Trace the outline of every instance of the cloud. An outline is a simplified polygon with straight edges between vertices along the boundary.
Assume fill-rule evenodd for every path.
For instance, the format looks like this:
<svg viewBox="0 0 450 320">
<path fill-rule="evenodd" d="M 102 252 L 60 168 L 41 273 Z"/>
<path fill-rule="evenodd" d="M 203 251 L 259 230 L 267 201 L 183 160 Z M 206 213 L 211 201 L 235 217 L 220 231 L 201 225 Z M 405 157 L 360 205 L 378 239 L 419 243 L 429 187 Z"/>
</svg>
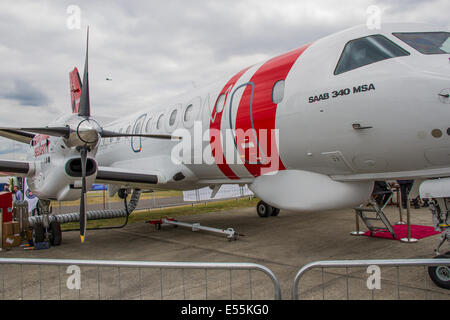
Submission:
<svg viewBox="0 0 450 320">
<path fill-rule="evenodd" d="M 0 155 L 2 159 L 23 160 L 25 160 L 27 151 L 28 151 L 28 145 L 22 143 L 16 142 L 3 138 L 1 138 L 0 141 L 1 141 L 0 150 Z"/>
<path fill-rule="evenodd" d="M 76 65 L 82 74 L 84 62 L 86 27 L 91 26 L 89 55 L 91 106 L 94 115 L 123 116 L 144 107 L 152 106 L 193 89 L 193 82 L 199 87 L 271 57 L 351 26 L 366 23 L 368 5 L 379 5 L 383 10 L 382 21 L 429 22 L 448 26 L 448 14 L 450 7 L 448 0 L 402 0 L 395 2 L 384 0 L 343 0 L 338 2 L 330 0 L 285 0 L 275 1 L 253 0 L 231 1 L 170 0 L 164 1 L 110 1 L 107 5 L 101 0 L 81 1 L 65 0 L 57 1 L 28 1 L 0 2 L 0 106 L 0 120 L 10 121 L 12 125 L 42 125 L 50 123 L 58 116 L 70 113 L 69 72 Z M 81 28 L 72 30 L 67 28 L 68 5 L 80 6 Z"/>
<path fill-rule="evenodd" d="M 7 92 L 0 94 L 0 97 L 12 100 L 16 100 L 20 105 L 25 106 L 31 106 L 35 107 L 44 106 L 48 105 L 50 101 L 49 97 L 40 91 L 32 84 L 26 81 L 22 80 L 15 80 L 14 83 L 13 88 Z"/>
</svg>

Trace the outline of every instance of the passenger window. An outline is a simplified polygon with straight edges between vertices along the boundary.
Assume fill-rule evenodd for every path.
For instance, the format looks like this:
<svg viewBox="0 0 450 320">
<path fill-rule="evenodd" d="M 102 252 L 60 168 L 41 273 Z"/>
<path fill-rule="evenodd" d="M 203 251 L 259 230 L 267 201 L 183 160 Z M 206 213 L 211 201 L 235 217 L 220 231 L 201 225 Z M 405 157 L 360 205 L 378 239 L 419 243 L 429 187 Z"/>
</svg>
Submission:
<svg viewBox="0 0 450 320">
<path fill-rule="evenodd" d="M 157 125 L 156 126 L 157 130 L 160 130 L 162 127 L 162 122 L 163 114 L 161 114 L 158 119 L 157 121 Z"/>
<path fill-rule="evenodd" d="M 193 99 L 182 108 L 180 110 L 181 114 L 180 115 L 180 121 L 183 121 L 183 126 L 186 128 L 191 128 L 194 124 L 196 117 L 200 114 L 201 110 L 202 101 L 200 97 L 197 97 Z"/>
<path fill-rule="evenodd" d="M 148 133 L 152 132 L 151 131 L 151 123 L 152 117 L 149 117 L 149 118 L 146 125 L 145 131 Z"/>
<path fill-rule="evenodd" d="M 272 95 L 273 103 L 276 104 L 280 103 L 283 99 L 284 95 L 285 81 L 283 80 L 279 80 L 274 84 L 273 89 Z"/>
<path fill-rule="evenodd" d="M 173 110 L 170 116 L 169 121 L 169 126 L 173 126 L 175 123 L 177 114 L 177 110 L 175 110 L 177 109 Z"/>
<path fill-rule="evenodd" d="M 372 35 L 365 37 L 349 41 L 346 45 L 342 53 L 334 73 L 336 75 L 373 63 L 396 57 L 411 55 L 407 51 L 385 37 L 381 35 Z"/>
<path fill-rule="evenodd" d="M 193 111 L 193 105 L 191 104 L 187 106 L 184 113 L 184 122 L 189 122 L 191 119 Z"/>
</svg>

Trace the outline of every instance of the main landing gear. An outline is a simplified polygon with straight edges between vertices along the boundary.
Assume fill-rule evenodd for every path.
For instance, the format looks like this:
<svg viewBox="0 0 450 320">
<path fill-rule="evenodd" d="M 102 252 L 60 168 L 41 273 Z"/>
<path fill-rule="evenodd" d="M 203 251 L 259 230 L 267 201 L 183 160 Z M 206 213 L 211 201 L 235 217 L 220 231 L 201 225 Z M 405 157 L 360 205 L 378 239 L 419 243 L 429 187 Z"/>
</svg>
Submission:
<svg viewBox="0 0 450 320">
<path fill-rule="evenodd" d="M 60 225 L 57 221 L 49 221 L 49 216 L 51 213 L 50 201 L 41 199 L 38 204 L 39 212 L 42 212 L 43 217 L 42 222 L 37 223 L 33 225 L 32 230 L 32 240 L 34 244 L 41 242 L 48 242 L 52 246 L 59 246 L 62 241 L 62 233 Z"/>
<path fill-rule="evenodd" d="M 257 213 L 259 217 L 264 218 L 271 216 L 278 216 L 281 209 L 273 207 L 263 201 L 259 201 L 256 207 Z"/>
<path fill-rule="evenodd" d="M 428 272 L 430 277 L 435 284 L 439 287 L 445 289 L 450 290 L 450 266 L 435 266 L 433 267 L 428 267 Z M 439 255 L 434 258 L 438 259 L 450 259 L 450 251 L 442 255 Z"/>
<path fill-rule="evenodd" d="M 446 241 L 450 241 L 450 198 L 436 198 L 429 201 L 429 208 L 432 214 L 435 230 L 440 231 L 441 235 L 438 245 L 435 249 L 436 259 L 450 259 L 450 250 L 444 254 L 440 254 L 439 249 Z M 438 287 L 450 290 L 450 265 L 446 266 L 440 266 L 428 267 L 428 272 L 431 279 Z"/>
</svg>

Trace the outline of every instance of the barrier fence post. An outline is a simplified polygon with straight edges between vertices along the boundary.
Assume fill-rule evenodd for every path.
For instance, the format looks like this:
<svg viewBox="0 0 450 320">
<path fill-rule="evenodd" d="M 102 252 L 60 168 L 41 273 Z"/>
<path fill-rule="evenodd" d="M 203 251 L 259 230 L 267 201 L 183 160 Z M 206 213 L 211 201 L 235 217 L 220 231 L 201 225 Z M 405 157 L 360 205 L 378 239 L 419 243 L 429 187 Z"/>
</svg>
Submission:
<svg viewBox="0 0 450 320">
<path fill-rule="evenodd" d="M 355 236 L 359 236 L 365 234 L 365 232 L 361 231 L 360 230 L 359 218 L 359 214 L 357 210 L 355 210 L 355 215 L 356 227 L 356 231 L 351 232 L 350 234 Z"/>
<path fill-rule="evenodd" d="M 399 211 L 399 218 L 400 220 L 395 224 L 399 225 L 402 225 L 407 224 L 403 221 L 402 214 L 402 204 L 401 197 L 400 186 L 398 186 L 397 191 L 397 203 Z"/>
<path fill-rule="evenodd" d="M 407 238 L 401 238 L 400 241 L 403 242 L 410 243 L 414 243 L 418 242 L 418 239 L 412 238 L 411 237 L 411 230 L 410 211 L 410 204 L 409 191 L 410 190 L 406 189 L 406 194 L 407 194 L 406 198 L 407 222 Z"/>
</svg>

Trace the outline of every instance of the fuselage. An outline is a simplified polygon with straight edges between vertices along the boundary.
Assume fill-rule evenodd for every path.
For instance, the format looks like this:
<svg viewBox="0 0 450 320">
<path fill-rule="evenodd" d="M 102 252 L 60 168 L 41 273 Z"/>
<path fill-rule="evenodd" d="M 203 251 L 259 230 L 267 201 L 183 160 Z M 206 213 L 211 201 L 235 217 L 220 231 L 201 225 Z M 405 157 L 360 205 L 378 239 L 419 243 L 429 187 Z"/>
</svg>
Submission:
<svg viewBox="0 0 450 320">
<path fill-rule="evenodd" d="M 207 87 L 193 91 L 170 102 L 148 107 L 105 126 L 114 131 L 173 133 L 180 129 L 188 130 L 192 136 L 191 161 L 183 162 L 200 181 L 248 181 L 262 174 L 285 169 L 298 169 L 339 176 L 346 175 L 424 170 L 450 166 L 450 137 L 447 133 L 450 108 L 437 94 L 450 86 L 450 66 L 448 54 L 424 55 L 394 36 L 392 32 L 433 31 L 420 25 L 397 24 L 381 30 L 369 30 L 365 27 L 358 27 L 327 37 L 274 58 L 244 69 Z M 382 35 L 405 50 L 410 54 L 373 63 L 336 75 L 335 70 L 345 45 L 350 41 L 369 35 Z M 152 158 L 157 154 L 170 155 L 176 142 L 170 143 L 142 138 L 105 139 L 99 147 L 97 158 L 100 164 L 108 165 L 124 160 Z M 219 143 L 208 130 L 217 130 L 223 133 Z M 236 130 L 247 132 L 247 136 L 238 142 Z M 210 152 L 214 161 L 208 163 L 204 154 Z M 263 130 L 267 130 L 267 143 L 263 142 L 265 138 Z M 226 159 L 227 152 L 235 158 Z M 277 83 L 284 88 L 276 89 Z M 219 97 L 225 94 L 225 100 Z"/>
</svg>

